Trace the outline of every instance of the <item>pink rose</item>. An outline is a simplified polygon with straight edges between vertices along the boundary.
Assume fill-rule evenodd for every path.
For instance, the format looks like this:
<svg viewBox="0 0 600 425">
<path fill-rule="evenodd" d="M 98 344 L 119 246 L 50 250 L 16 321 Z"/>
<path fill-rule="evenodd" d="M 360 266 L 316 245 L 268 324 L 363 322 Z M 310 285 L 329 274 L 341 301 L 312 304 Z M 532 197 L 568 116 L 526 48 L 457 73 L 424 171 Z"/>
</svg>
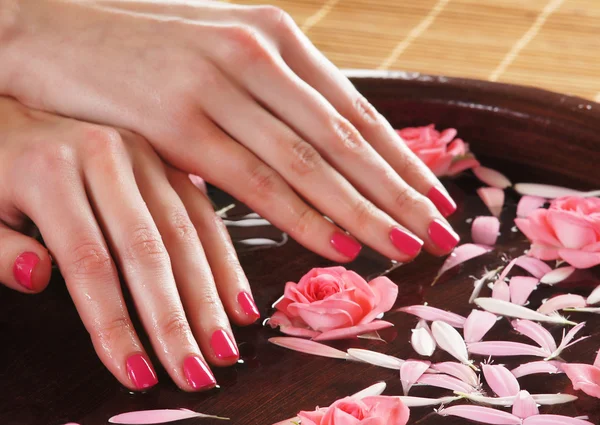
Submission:
<svg viewBox="0 0 600 425">
<path fill-rule="evenodd" d="M 537 209 L 524 218 L 515 219 L 516 225 L 532 243 L 529 255 L 542 260 L 554 260 L 561 259 L 577 268 L 588 268 L 600 264 L 600 198 L 565 197 L 554 200 L 548 209 Z"/>
<path fill-rule="evenodd" d="M 342 267 L 331 267 L 329 268 L 315 268 L 301 278 L 300 283 L 288 282 L 285 288 L 284 295 L 274 306 L 277 310 L 269 320 L 269 324 L 273 327 L 279 326 L 283 333 L 295 336 L 308 337 L 318 340 L 342 339 L 393 326 L 391 323 L 381 320 L 374 320 L 381 314 L 391 309 L 397 299 L 398 287 L 386 277 L 378 277 L 368 283 L 357 274 Z"/>
<path fill-rule="evenodd" d="M 348 397 L 337 401 L 328 408 L 321 408 L 311 412 L 301 412 L 297 415 L 301 420 L 302 425 L 405 425 L 408 421 L 410 412 L 399 397 L 385 396 L 371 396 L 359 400 Z"/>
<path fill-rule="evenodd" d="M 422 127 L 410 127 L 399 130 L 397 132 L 410 148 L 433 172 L 436 176 L 455 175 L 465 170 L 480 166 L 479 163 L 469 151 L 469 146 L 460 138 L 455 138 L 457 131 L 452 128 L 439 132 L 435 128 L 434 123 L 428 126 Z"/>
</svg>

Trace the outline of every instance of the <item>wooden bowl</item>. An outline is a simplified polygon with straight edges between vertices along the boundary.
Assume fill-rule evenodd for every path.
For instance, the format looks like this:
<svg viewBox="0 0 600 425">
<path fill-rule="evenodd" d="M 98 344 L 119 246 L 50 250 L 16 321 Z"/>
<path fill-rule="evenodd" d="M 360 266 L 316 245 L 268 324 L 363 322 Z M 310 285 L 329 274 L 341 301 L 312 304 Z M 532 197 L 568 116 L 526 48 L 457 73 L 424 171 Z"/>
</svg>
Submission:
<svg viewBox="0 0 600 425">
<path fill-rule="evenodd" d="M 130 394 L 103 368 L 57 272 L 49 289 L 40 295 L 26 296 L 0 287 L 0 422 L 4 425 L 56 425 L 71 421 L 87 425 L 104 425 L 112 415 L 132 410 L 181 407 L 232 418 L 231 425 L 268 425 L 295 415 L 300 410 L 312 410 L 382 380 L 388 383 L 386 394 L 401 394 L 398 372 L 355 363 L 303 355 L 270 345 L 267 339 L 280 333 L 258 324 L 236 331 L 243 362 L 232 368 L 215 370 L 221 389 L 199 394 L 187 394 L 178 390 L 159 367 L 160 386 L 145 394 Z M 501 170 L 513 180 L 560 184 L 583 189 L 600 187 L 600 105 L 585 100 L 526 87 L 406 73 L 349 72 L 355 84 L 397 128 L 434 123 L 440 128 L 456 127 L 460 137 L 467 141 L 481 162 Z M 502 217 L 502 233 L 496 251 L 466 263 L 457 271 L 447 273 L 433 289 L 430 285 L 443 260 L 424 254 L 412 263 L 396 269 L 388 275 L 401 288 L 397 306 L 424 303 L 466 315 L 474 307 L 467 303 L 474 282 L 469 276 L 480 276 L 485 268 L 497 267 L 529 246 L 520 233 L 512 231 L 516 197 L 509 189 L 507 206 Z M 275 249 L 239 253 L 251 283 L 263 318 L 271 313 L 270 305 L 281 295 L 286 281 L 296 281 L 312 267 L 332 265 L 291 241 Z M 542 412 L 573 416 L 589 415 L 592 423 L 600 422 L 600 401 L 574 391 L 565 375 L 535 375 L 520 379 L 521 387 L 532 393 L 568 392 L 580 397 L 578 401 L 567 405 L 543 407 Z M 381 334 L 387 342 L 362 340 L 333 343 L 337 348 L 364 347 L 405 358 L 417 356 L 409 345 L 410 331 L 416 324 L 416 318 L 397 312 L 386 316 L 396 327 Z M 465 242 L 470 240 L 468 218 L 488 214 L 474 192 L 479 182 L 468 176 L 445 182 L 460 206 L 451 221 Z M 596 315 L 572 314 L 573 321 L 588 321 L 584 333 L 592 336 L 564 353 L 565 360 L 591 363 L 600 345 L 600 318 Z M 537 289 L 531 299 L 534 306 L 553 294 L 568 292 L 586 294 L 598 283 L 599 273 L 591 270 L 588 279 L 573 286 Z M 375 276 L 390 267 L 390 262 L 367 250 L 349 267 L 366 276 Z M 431 408 L 414 408 L 410 424 L 464 424 L 465 420 L 439 417 Z M 505 319 L 496 325 L 485 339 L 509 338 L 528 342 L 513 332 Z M 410 395 L 438 397 L 450 392 L 422 387 L 412 390 Z M 497 358 L 511 368 L 532 358 Z M 431 361 L 452 360 L 448 355 L 437 349 Z M 208 420 L 185 422 L 211 425 L 219 422 Z M 562 329 L 555 326 L 551 330 L 558 339 Z"/>
</svg>

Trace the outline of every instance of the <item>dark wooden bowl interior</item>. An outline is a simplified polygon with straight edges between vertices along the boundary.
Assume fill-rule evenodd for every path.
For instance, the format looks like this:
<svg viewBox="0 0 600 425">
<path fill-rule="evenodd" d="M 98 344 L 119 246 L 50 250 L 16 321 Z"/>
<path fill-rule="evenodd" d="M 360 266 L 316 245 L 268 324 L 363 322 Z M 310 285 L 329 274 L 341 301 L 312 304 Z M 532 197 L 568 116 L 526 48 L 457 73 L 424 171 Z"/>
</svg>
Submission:
<svg viewBox="0 0 600 425">
<path fill-rule="evenodd" d="M 130 394 L 107 372 L 97 358 L 57 271 L 48 290 L 39 296 L 26 296 L 0 287 L 0 424 L 5 425 L 57 425 L 72 421 L 87 425 L 103 425 L 111 415 L 131 410 L 182 407 L 233 418 L 229 423 L 237 425 L 268 425 L 295 415 L 300 410 L 323 406 L 381 380 L 388 382 L 387 394 L 402 394 L 397 372 L 365 365 L 298 354 L 268 344 L 267 339 L 280 333 L 258 324 L 235 331 L 244 361 L 234 367 L 215 371 L 221 388 L 207 393 L 187 394 L 176 389 L 164 371 L 159 370 L 160 386 L 145 394 Z M 436 123 L 438 128 L 455 127 L 484 164 L 503 170 L 513 181 L 531 181 L 560 184 L 583 189 L 600 187 L 600 104 L 531 88 L 412 74 L 351 73 L 358 89 L 397 127 Z M 424 302 L 465 315 L 473 308 L 466 303 L 473 285 L 469 275 L 481 275 L 485 267 L 499 266 L 509 256 L 517 256 L 528 246 L 520 234 L 511 231 L 517 196 L 508 190 L 508 202 L 502 218 L 502 234 L 496 251 L 466 263 L 458 272 L 449 272 L 433 289 L 430 285 L 443 260 L 424 254 L 415 261 L 388 274 L 400 287 L 398 306 Z M 269 316 L 271 304 L 281 295 L 285 281 L 296 281 L 312 267 L 332 264 L 292 242 L 270 250 L 240 252 L 241 262 L 252 284 L 263 317 Z M 334 343 L 338 348 L 364 347 L 406 358 L 416 356 L 408 342 L 417 319 L 399 312 L 386 316 L 397 326 L 381 335 L 389 342 L 363 340 Z M 488 214 L 474 192 L 479 182 L 467 176 L 444 182 L 459 204 L 459 210 L 450 220 L 465 241 L 471 240 L 468 218 Z M 565 360 L 591 363 L 600 345 L 600 316 L 573 314 L 573 320 L 588 322 L 584 333 L 593 336 L 564 353 Z M 574 416 L 589 415 L 592 423 L 600 423 L 600 401 L 576 392 L 580 400 L 571 404 L 541 408 L 543 412 Z M 531 393 L 574 392 L 565 375 L 536 375 L 521 379 L 521 386 Z M 532 298 L 534 305 L 550 295 L 567 292 L 586 294 L 600 277 L 599 271 L 591 271 L 588 279 L 574 286 L 537 290 Z M 388 261 L 368 251 L 349 267 L 366 276 L 375 276 L 390 266 Z M 464 420 L 438 417 L 431 408 L 414 408 L 410 424 L 465 424 Z M 512 332 L 506 319 L 492 330 L 488 339 L 507 338 L 527 342 Z M 449 392 L 416 387 L 410 395 L 438 397 Z M 509 367 L 534 358 L 504 358 Z M 439 350 L 434 355 L 432 361 L 451 360 Z M 211 420 L 193 420 L 185 424 L 214 424 Z M 562 330 L 557 327 L 551 330 L 558 337 Z M 227 201 L 216 193 L 218 202 Z"/>
</svg>

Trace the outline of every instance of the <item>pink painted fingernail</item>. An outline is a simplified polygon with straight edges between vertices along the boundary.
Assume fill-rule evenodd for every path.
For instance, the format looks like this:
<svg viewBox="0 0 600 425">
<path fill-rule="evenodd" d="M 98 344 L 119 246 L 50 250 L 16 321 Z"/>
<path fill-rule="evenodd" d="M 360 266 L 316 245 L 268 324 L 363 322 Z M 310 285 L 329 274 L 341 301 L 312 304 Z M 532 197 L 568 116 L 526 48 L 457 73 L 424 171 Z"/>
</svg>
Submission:
<svg viewBox="0 0 600 425">
<path fill-rule="evenodd" d="M 197 390 L 213 388 L 216 384 L 214 376 L 205 362 L 197 356 L 189 356 L 184 361 L 184 373 L 189 384 L 193 389 Z"/>
<path fill-rule="evenodd" d="M 256 305 L 249 293 L 243 291 L 238 294 L 237 300 L 242 309 L 246 315 L 256 320 L 260 318 L 260 314 Z"/>
<path fill-rule="evenodd" d="M 445 252 L 451 251 L 458 243 L 460 239 L 458 235 L 452 230 L 448 228 L 445 224 L 440 221 L 436 219 L 437 220 L 432 221 L 428 229 L 428 233 L 431 239 L 434 243 L 439 248 Z"/>
<path fill-rule="evenodd" d="M 32 291 L 33 287 L 32 276 L 35 266 L 39 263 L 40 259 L 35 253 L 29 252 L 25 252 L 18 256 L 15 261 L 13 268 L 13 273 L 15 278 L 19 284 L 28 289 Z"/>
<path fill-rule="evenodd" d="M 131 380 L 137 389 L 146 389 L 155 385 L 158 383 L 157 377 L 148 360 L 141 354 L 136 354 L 129 357 L 126 362 L 127 372 Z"/>
<path fill-rule="evenodd" d="M 215 354 L 218 358 L 223 360 L 235 358 L 239 357 L 239 352 L 235 344 L 230 336 L 223 330 L 217 330 L 212 334 L 211 341 L 211 345 Z"/>
<path fill-rule="evenodd" d="M 428 193 L 427 196 L 434 204 L 442 215 L 446 218 L 455 212 L 457 208 L 456 204 L 453 199 L 442 190 L 436 187 L 432 187 Z"/>
<path fill-rule="evenodd" d="M 411 257 L 415 257 L 421 249 L 424 243 L 420 239 L 401 228 L 395 227 L 390 231 L 389 236 L 391 240 L 395 247 L 403 253 Z"/>
<path fill-rule="evenodd" d="M 340 232 L 336 232 L 331 238 L 330 242 L 337 251 L 343 255 L 351 259 L 355 259 L 361 251 L 362 247 L 358 242 L 348 235 L 344 233 Z"/>
</svg>

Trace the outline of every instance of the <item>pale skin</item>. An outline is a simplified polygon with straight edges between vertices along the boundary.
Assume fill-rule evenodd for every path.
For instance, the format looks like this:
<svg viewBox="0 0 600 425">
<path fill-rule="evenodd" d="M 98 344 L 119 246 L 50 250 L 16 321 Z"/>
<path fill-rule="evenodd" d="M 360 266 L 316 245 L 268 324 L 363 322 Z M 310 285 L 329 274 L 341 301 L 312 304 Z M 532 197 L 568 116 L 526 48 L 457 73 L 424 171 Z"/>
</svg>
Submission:
<svg viewBox="0 0 600 425">
<path fill-rule="evenodd" d="M 225 231 L 203 194 L 187 180 L 190 172 L 235 196 L 307 248 L 335 262 L 351 262 L 363 243 L 395 261 L 411 261 L 423 247 L 435 255 L 446 255 L 459 240 L 442 214 L 439 198 L 449 199 L 440 182 L 409 150 L 390 125 L 355 89 L 349 81 L 310 43 L 286 13 L 273 7 L 246 7 L 202 1 L 175 2 L 167 1 L 0 0 L 0 94 L 12 97 L 28 107 L 68 117 L 32 112 L 5 98 L 1 107 L 23 125 L 17 128 L 2 115 L 0 134 L 12 134 L 1 141 L 0 160 L 15 172 L 2 180 L 0 217 L 15 240 L 26 241 L 42 259 L 39 266 L 50 269 L 46 250 L 40 245 L 17 232 L 26 216 L 38 226 L 59 266 L 102 361 L 125 386 L 136 389 L 124 365 L 131 353 L 144 353 L 124 308 L 116 270 L 121 270 L 159 358 L 175 382 L 184 390 L 194 390 L 181 366 L 187 356 L 194 355 L 220 367 L 234 362 L 236 357 L 219 358 L 211 345 L 211 334 L 219 328 L 231 335 L 228 319 L 243 325 L 256 320 L 241 308 L 237 295 L 250 290 Z M 40 291 L 49 275 L 36 270 L 38 282 L 31 291 Z M 9 266 L 2 281 L 20 291 L 24 289 L 12 281 Z M 99 279 L 107 281 L 100 291 L 92 283 Z M 101 179 L 102 175 L 123 176 L 117 179 Z M 42 124 L 27 117 L 39 114 Z M 68 199 L 72 209 L 62 211 Z M 39 190 L 25 198 L 24 191 Z M 24 250 L 15 248 L 12 259 Z"/>
</svg>

